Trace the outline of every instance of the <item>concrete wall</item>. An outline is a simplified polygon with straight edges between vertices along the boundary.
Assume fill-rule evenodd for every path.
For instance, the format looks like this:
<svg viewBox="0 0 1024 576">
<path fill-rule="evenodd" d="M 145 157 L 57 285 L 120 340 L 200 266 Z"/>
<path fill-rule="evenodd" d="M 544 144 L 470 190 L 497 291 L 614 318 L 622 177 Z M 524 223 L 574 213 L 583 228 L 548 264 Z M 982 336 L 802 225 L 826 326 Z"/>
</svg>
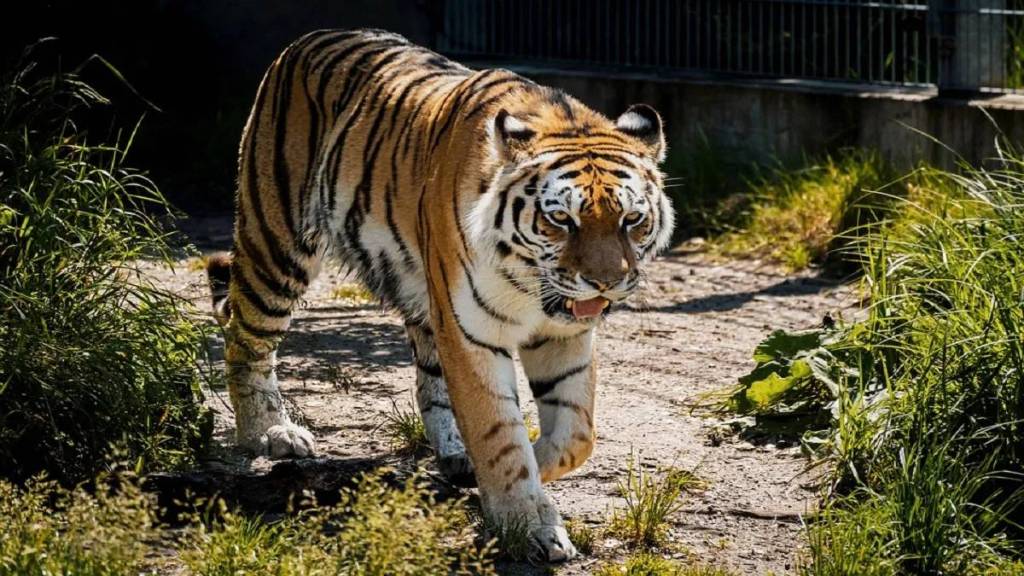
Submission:
<svg viewBox="0 0 1024 576">
<path fill-rule="evenodd" d="M 1024 144 L 1024 98 L 1007 96 L 983 101 L 939 99 L 932 93 L 834 87 L 823 83 L 783 81 L 715 82 L 700 80 L 664 80 L 643 76 L 603 75 L 520 67 L 516 70 L 542 83 L 561 88 L 596 109 L 614 117 L 632 103 L 644 102 L 657 107 L 666 121 L 670 144 L 682 148 L 703 134 L 714 144 L 748 156 L 751 161 L 794 161 L 806 154 L 814 155 L 846 146 L 856 146 L 879 150 L 898 167 L 907 168 L 924 161 L 949 167 L 955 162 L 955 155 L 946 150 L 947 146 L 974 163 L 994 156 L 996 135 L 1001 131 L 1012 141 Z M 934 136 L 944 147 L 914 130 Z"/>
</svg>

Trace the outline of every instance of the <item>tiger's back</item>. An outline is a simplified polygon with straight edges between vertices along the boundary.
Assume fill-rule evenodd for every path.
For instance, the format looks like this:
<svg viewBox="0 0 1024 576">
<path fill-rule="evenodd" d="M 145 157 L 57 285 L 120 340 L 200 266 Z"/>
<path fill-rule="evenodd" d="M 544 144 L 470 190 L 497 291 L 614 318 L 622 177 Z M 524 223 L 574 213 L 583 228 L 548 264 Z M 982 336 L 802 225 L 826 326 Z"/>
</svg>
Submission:
<svg viewBox="0 0 1024 576">
<path fill-rule="evenodd" d="M 366 178 L 365 190 L 373 190 L 374 171 L 362 169 L 370 161 L 371 137 L 380 133 L 368 124 L 395 124 L 412 116 L 401 103 L 382 119 L 371 118 L 372 105 L 366 100 L 384 93 L 390 81 L 409 75 L 406 63 L 416 59 L 422 64 L 432 56 L 391 34 L 368 31 L 320 31 L 309 34 L 288 47 L 270 67 L 261 84 L 241 142 L 239 187 L 235 237 L 235 275 L 241 288 L 233 305 L 253 312 L 238 321 L 266 335 L 287 329 L 287 306 L 307 287 L 328 247 L 345 237 L 346 225 L 350 235 L 366 220 L 366 213 L 352 212 L 348 225 L 333 216 L 355 205 L 358 179 Z M 432 64 L 428 76 L 416 85 L 434 89 L 462 80 L 469 72 L 460 67 L 447 72 Z M 263 277 L 248 283 L 240 264 L 249 260 L 260 270 Z M 414 88 L 402 101 L 424 106 L 424 93 Z M 373 210 L 372 196 L 363 211 Z M 406 133 L 416 124 L 410 121 Z"/>
<path fill-rule="evenodd" d="M 421 200 L 430 203 L 432 188 L 423 186 L 431 168 L 428 156 L 457 109 L 475 104 L 481 112 L 512 87 L 529 86 L 531 82 L 507 72 L 474 72 L 392 33 L 374 30 L 325 31 L 311 33 L 291 45 L 272 65 L 262 82 L 242 140 L 235 240 L 235 263 L 249 258 L 267 276 L 248 283 L 238 295 L 236 306 L 252 311 L 239 321 L 261 334 L 283 333 L 287 328 L 288 307 L 308 285 L 326 254 L 336 253 L 359 274 L 369 288 L 413 322 L 425 320 L 425 293 L 417 219 Z M 472 162 L 475 150 L 459 151 L 458 163 Z M 236 277 L 249 280 L 235 265 Z M 469 115 L 484 120 L 482 112 Z"/>
</svg>

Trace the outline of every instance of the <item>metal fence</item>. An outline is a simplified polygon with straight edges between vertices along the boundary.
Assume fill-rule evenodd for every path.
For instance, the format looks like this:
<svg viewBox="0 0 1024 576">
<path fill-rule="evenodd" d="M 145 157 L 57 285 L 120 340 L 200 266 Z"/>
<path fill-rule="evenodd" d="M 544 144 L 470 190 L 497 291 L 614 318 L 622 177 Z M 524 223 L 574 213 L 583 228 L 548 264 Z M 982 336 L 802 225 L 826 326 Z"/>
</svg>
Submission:
<svg viewBox="0 0 1024 576">
<path fill-rule="evenodd" d="M 438 42 L 441 51 L 459 57 L 542 65 L 551 64 L 653 72 L 664 76 L 701 75 L 721 77 L 792 78 L 930 88 L 953 92 L 1018 92 L 1024 85 L 1024 0 L 445 0 Z"/>
</svg>

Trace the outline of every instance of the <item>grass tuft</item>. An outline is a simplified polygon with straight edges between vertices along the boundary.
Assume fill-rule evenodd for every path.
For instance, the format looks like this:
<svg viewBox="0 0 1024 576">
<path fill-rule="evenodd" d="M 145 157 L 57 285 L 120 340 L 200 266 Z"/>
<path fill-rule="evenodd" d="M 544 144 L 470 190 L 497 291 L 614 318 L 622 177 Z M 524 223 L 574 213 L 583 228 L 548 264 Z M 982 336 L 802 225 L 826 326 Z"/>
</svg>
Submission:
<svg viewBox="0 0 1024 576">
<path fill-rule="evenodd" d="M 524 425 L 527 431 L 528 438 L 530 442 L 534 442 L 540 437 L 542 432 L 539 425 L 534 420 L 533 416 L 530 414 L 524 414 Z"/>
<path fill-rule="evenodd" d="M 655 547 L 663 544 L 668 530 L 669 518 L 682 507 L 687 487 L 693 485 L 693 478 L 676 470 L 663 471 L 659 476 L 655 476 L 644 469 L 638 457 L 631 452 L 628 462 L 625 479 L 618 483 L 619 494 L 625 499 L 625 507 L 614 510 L 607 532 L 637 547 Z"/>
<path fill-rule="evenodd" d="M 690 236 L 713 237 L 733 229 L 744 220 L 750 208 L 751 201 L 748 180 L 757 174 L 759 166 L 749 161 L 750 155 L 745 151 L 710 139 L 702 132 L 692 141 L 674 143 L 669 148 L 669 155 L 664 165 L 667 176 L 664 189 L 672 200 L 676 215 L 676 241 L 683 240 Z"/>
<path fill-rule="evenodd" d="M 190 272 L 204 272 L 207 268 L 207 261 L 206 257 L 192 257 L 187 260 L 186 265 L 186 269 Z"/>
<path fill-rule="evenodd" d="M 595 576 L 731 576 L 735 573 L 725 569 L 699 563 L 687 562 L 686 564 L 648 552 L 639 552 L 628 557 L 623 564 L 604 564 L 595 572 Z"/>
<path fill-rule="evenodd" d="M 580 553 L 590 555 L 593 551 L 594 545 L 596 538 L 595 532 L 585 522 L 577 520 L 569 520 L 564 523 L 570 540 Z"/>
<path fill-rule="evenodd" d="M 427 452 L 431 449 L 422 418 L 416 410 L 410 407 L 407 409 L 399 407 L 398 403 L 393 398 L 391 411 L 383 414 L 383 421 L 379 427 L 385 435 L 394 451 L 405 454 L 422 454 Z"/>
<path fill-rule="evenodd" d="M 414 475 L 399 489 L 389 488 L 378 471 L 364 476 L 356 487 L 343 490 L 340 504 L 328 509 L 315 509 L 272 523 L 222 510 L 215 521 L 195 523 L 186 538 L 182 558 L 190 573 L 205 576 L 232 576 L 236 574 L 274 574 L 284 576 L 370 575 L 401 574 L 425 576 L 435 574 L 492 574 L 489 549 L 476 547 L 463 500 L 437 503 L 427 488 Z"/>
<path fill-rule="evenodd" d="M 504 557 L 517 561 L 528 560 L 532 551 L 529 521 L 525 518 L 513 518 L 497 523 L 485 518 L 484 525 L 485 533 L 491 537 L 495 547 Z"/>
</svg>

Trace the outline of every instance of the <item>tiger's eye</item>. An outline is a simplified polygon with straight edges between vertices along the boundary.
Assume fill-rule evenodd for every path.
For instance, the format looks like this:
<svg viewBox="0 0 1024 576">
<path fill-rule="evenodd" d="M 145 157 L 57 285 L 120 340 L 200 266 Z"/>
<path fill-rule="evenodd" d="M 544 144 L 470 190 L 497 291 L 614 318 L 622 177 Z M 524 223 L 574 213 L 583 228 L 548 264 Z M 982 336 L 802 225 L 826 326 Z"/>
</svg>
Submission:
<svg viewBox="0 0 1024 576">
<path fill-rule="evenodd" d="M 565 224 L 571 221 L 571 217 L 567 212 L 563 211 L 556 211 L 549 213 L 549 218 L 555 222 L 561 224 Z"/>
<path fill-rule="evenodd" d="M 634 211 L 627 214 L 624 218 L 623 223 L 626 225 L 634 225 L 640 222 L 644 218 L 644 214 L 638 211 Z"/>
</svg>

